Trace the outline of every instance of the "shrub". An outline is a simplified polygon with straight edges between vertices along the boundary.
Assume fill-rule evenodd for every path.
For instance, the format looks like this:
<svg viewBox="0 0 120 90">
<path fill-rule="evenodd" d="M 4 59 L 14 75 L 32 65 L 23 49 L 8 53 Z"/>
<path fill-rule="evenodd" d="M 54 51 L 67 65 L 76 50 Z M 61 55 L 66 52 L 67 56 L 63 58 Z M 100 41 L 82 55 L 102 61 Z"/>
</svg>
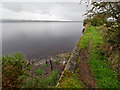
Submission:
<svg viewBox="0 0 120 90">
<path fill-rule="evenodd" d="M 49 84 L 47 85 L 51 86 L 55 86 L 57 83 L 60 76 L 58 71 L 53 71 L 49 77 L 47 79 L 49 80 Z"/>
<path fill-rule="evenodd" d="M 95 16 L 93 17 L 88 19 L 88 18 L 83 21 L 83 25 L 85 26 L 85 24 L 91 23 L 91 25 L 95 26 L 99 26 L 105 24 L 105 23 L 109 23 L 110 25 L 110 22 L 106 21 L 108 20 L 102 17 L 103 16 L 97 15 L 99 16 Z"/>
<path fill-rule="evenodd" d="M 2 72 L 3 70 L 2 77 L 2 86 L 3 88 L 7 88 L 20 87 L 22 82 L 23 82 L 23 80 L 22 76 L 27 76 L 27 70 L 29 70 L 29 66 L 31 65 L 27 65 L 27 62 L 23 54 L 19 53 L 17 53 L 12 56 L 8 55 L 4 56 L 2 58 Z"/>
</svg>

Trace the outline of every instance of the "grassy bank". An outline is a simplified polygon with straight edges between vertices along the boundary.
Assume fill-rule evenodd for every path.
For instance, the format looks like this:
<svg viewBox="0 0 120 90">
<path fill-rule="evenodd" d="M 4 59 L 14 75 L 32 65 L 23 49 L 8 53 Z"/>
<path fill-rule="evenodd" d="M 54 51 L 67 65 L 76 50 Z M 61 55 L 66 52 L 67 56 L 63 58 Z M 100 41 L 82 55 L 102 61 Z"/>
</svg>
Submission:
<svg viewBox="0 0 120 90">
<path fill-rule="evenodd" d="M 82 37 L 80 42 L 79 42 L 81 49 L 83 49 L 87 50 L 88 49 L 89 39 L 90 41 L 89 35 L 93 36 L 92 37 L 93 44 L 92 45 L 92 50 L 90 54 L 89 63 L 94 73 L 95 78 L 97 81 L 98 87 L 107 88 L 117 88 L 119 87 L 117 77 L 117 73 L 109 68 L 109 63 L 108 65 L 107 60 L 108 58 L 103 55 L 105 54 L 102 49 L 99 48 L 101 44 L 102 42 L 103 44 L 103 41 L 101 37 L 100 32 L 98 29 L 98 27 L 90 26 L 88 28 L 87 26 L 87 31 L 85 33 Z"/>
<path fill-rule="evenodd" d="M 82 69 L 83 69 L 85 69 L 80 71 L 88 70 L 88 71 L 86 71 L 88 75 L 85 75 L 84 78 L 89 79 L 89 78 L 93 76 L 88 74 L 93 74 L 88 72 L 90 71 L 89 70 L 92 70 L 93 72 L 94 77 L 93 81 L 89 80 L 88 80 L 90 83 L 89 82 L 87 86 L 86 80 L 84 83 L 84 80 L 86 79 L 82 80 L 79 74 L 83 74 L 85 72 L 79 73 L 79 71 L 81 68 L 80 69 L 79 65 L 82 65 L 82 64 L 77 64 L 77 65 L 76 69 L 74 73 L 71 73 L 69 70 L 64 72 L 63 76 L 61 80 L 59 82 L 58 88 L 84 88 L 89 87 L 89 84 L 94 82 L 94 78 L 95 80 L 98 88 L 117 88 L 119 87 L 119 83 L 117 78 L 118 74 L 118 73 L 110 69 L 109 64 L 109 62 L 107 62 L 107 58 L 108 59 L 105 55 L 104 51 L 101 49 L 100 48 L 101 44 L 105 42 L 102 39 L 102 35 L 100 31 L 99 32 L 98 27 L 93 26 L 89 25 L 87 25 L 85 33 L 81 38 L 79 42 L 76 44 L 80 46 L 79 57 L 81 57 L 86 60 L 87 58 L 88 60 L 88 62 L 87 62 L 83 63 L 84 62 L 84 60 L 80 60 L 80 58 L 77 60 L 75 60 L 79 63 L 82 62 L 83 64 L 84 67 L 84 63 L 89 64 L 87 65 L 91 67 L 87 67 L 92 69 L 87 69 L 83 67 Z M 92 43 L 91 52 L 88 53 L 90 46 L 89 48 L 90 40 L 92 40 Z M 80 56 L 85 54 L 85 53 L 82 52 L 86 52 L 86 54 L 85 56 Z M 84 54 L 81 54 L 82 53 Z"/>
<path fill-rule="evenodd" d="M 77 73 L 72 73 L 68 70 L 64 71 L 64 75 L 63 73 L 64 77 L 62 77 L 62 78 L 59 82 L 59 86 L 58 84 L 57 88 L 84 88 L 84 86 L 82 82 L 80 81 L 79 80 Z"/>
</svg>

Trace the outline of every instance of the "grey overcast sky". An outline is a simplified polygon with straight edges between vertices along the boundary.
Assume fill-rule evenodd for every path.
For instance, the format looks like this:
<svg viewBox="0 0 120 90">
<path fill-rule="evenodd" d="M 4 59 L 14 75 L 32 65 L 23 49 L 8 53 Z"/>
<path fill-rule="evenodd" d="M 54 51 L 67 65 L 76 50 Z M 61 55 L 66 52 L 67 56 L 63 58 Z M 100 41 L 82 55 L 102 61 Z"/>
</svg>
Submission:
<svg viewBox="0 0 120 90">
<path fill-rule="evenodd" d="M 2 19 L 19 19 L 36 20 L 76 20 L 80 21 L 83 20 L 83 16 L 82 15 L 87 11 L 85 10 L 91 7 L 90 5 L 88 8 L 87 8 L 85 3 L 84 3 L 80 5 L 79 6 L 79 2 L 36 2 L 32 1 L 34 2 L 2 2 Z"/>
</svg>

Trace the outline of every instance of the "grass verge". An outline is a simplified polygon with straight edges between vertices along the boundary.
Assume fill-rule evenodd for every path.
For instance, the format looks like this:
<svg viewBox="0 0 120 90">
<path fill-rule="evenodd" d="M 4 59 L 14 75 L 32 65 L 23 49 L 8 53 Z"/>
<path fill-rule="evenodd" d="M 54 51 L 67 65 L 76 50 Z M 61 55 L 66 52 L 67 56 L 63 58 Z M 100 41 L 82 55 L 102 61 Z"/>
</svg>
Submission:
<svg viewBox="0 0 120 90">
<path fill-rule="evenodd" d="M 80 82 L 77 74 L 76 73 L 72 73 L 68 70 L 64 71 L 64 77 L 62 77 L 61 81 L 58 82 L 60 83 L 57 88 L 84 88 L 84 84 L 83 86 L 82 82 Z"/>
<path fill-rule="evenodd" d="M 104 54 L 103 49 L 102 51 L 99 47 L 102 42 L 103 44 L 103 41 L 100 35 L 100 31 L 96 28 L 98 27 L 91 26 L 87 28 L 87 31 L 84 36 L 83 35 L 83 42 L 79 42 L 81 43 L 80 46 L 81 48 L 81 46 L 85 48 L 87 47 L 85 44 L 89 45 L 88 44 L 88 36 L 89 36 L 91 33 L 93 42 L 92 49 L 92 50 L 90 54 L 89 63 L 94 73 L 95 77 L 95 78 L 97 81 L 98 87 L 103 88 L 118 88 L 119 86 L 119 82 L 117 78 L 117 73 L 109 68 L 109 66 L 107 62 L 106 64 L 107 57 L 104 56 Z M 84 41 L 85 40 L 87 40 L 87 41 Z"/>
</svg>

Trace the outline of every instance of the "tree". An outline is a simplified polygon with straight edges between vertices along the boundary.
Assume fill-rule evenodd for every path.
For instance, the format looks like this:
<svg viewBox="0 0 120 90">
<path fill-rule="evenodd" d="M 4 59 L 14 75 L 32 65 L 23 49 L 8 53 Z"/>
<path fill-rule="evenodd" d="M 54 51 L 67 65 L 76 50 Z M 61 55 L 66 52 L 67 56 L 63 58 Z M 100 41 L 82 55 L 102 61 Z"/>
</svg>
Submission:
<svg viewBox="0 0 120 90">
<path fill-rule="evenodd" d="M 120 23 L 120 2 L 93 2 L 92 5 L 93 5 L 92 9 L 88 11 L 85 15 L 87 15 L 88 19 L 89 18 L 100 15 L 104 17 L 105 18 L 110 18 L 110 17 L 116 20 L 116 22 Z"/>
<path fill-rule="evenodd" d="M 120 68 L 119 69 L 120 64 L 119 59 L 120 61 L 120 1 L 118 2 L 93 2 L 92 5 L 93 5 L 92 9 L 88 10 L 88 12 L 84 15 L 87 15 L 87 20 L 89 20 L 89 22 L 92 18 L 92 22 L 96 22 L 94 23 L 99 24 L 96 20 L 98 20 L 98 17 L 102 17 L 103 18 L 101 24 L 102 22 L 105 23 L 107 24 L 100 26 L 103 28 L 99 28 L 103 34 L 103 36 L 104 44 L 102 48 L 105 52 L 107 54 L 105 54 L 108 58 L 109 63 L 111 63 L 110 66 L 113 69 L 119 73 L 119 74 L 120 77 L 120 72 L 119 72 Z M 110 18 L 114 19 L 112 21 L 108 21 L 109 17 Z M 104 20 L 106 19 L 107 21 L 105 22 Z"/>
<path fill-rule="evenodd" d="M 105 40 L 108 40 L 106 41 L 112 43 L 110 44 L 117 48 L 119 47 L 120 43 L 119 44 L 120 38 L 120 29 L 119 31 L 120 25 L 120 2 L 93 2 L 92 5 L 93 5 L 92 9 L 88 11 L 85 15 L 87 15 L 87 19 L 91 22 L 92 22 L 92 25 L 98 26 L 104 23 L 105 23 L 107 27 L 110 27 L 104 32 L 107 33 L 103 35 L 107 36 L 108 34 L 108 39 L 105 38 Z M 112 21 L 108 21 L 108 18 L 112 18 L 114 20 Z M 91 20 L 92 17 L 92 21 Z"/>
</svg>

